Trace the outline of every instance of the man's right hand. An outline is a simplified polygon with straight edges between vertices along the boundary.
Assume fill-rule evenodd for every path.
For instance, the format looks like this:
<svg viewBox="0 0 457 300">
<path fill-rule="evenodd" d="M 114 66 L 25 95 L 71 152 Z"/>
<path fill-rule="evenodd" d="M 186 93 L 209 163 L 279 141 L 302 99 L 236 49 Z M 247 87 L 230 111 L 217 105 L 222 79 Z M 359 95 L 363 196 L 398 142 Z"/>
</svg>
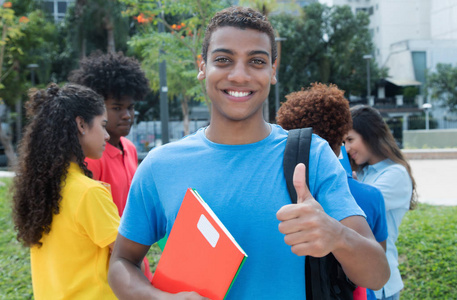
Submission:
<svg viewBox="0 0 457 300">
<path fill-rule="evenodd" d="M 141 264 L 150 246 L 143 245 L 130 240 L 118 234 L 111 257 L 108 275 L 108 281 L 115 295 L 120 299 L 133 299 L 137 300 L 148 299 L 165 299 L 176 300 L 180 299 L 197 300 L 207 299 L 195 292 L 184 292 L 173 294 L 162 291 L 154 287 L 145 276 L 141 269 Z"/>
</svg>

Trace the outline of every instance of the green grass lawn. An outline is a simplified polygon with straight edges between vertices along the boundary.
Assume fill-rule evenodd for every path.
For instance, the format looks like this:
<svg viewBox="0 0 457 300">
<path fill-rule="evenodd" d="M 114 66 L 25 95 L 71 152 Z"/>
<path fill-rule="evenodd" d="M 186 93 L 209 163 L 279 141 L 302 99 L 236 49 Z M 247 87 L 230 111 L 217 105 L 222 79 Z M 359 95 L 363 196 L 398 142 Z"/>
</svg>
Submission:
<svg viewBox="0 0 457 300">
<path fill-rule="evenodd" d="M 406 286 L 401 295 L 402 299 L 457 299 L 457 207 L 451 207 L 433 206 L 421 204 L 416 210 L 407 213 L 401 226 L 398 244 L 401 265 L 400 269 Z M 7 300 L 33 299 L 30 270 L 29 250 L 23 247 L 16 241 L 11 218 L 11 208 L 10 201 L 11 197 L 8 192 L 8 187 L 11 181 L 10 179 L 0 179 L 0 231 L 0 300 Z M 154 244 L 148 254 L 152 270 L 154 270 L 160 256 L 160 249 Z"/>
</svg>

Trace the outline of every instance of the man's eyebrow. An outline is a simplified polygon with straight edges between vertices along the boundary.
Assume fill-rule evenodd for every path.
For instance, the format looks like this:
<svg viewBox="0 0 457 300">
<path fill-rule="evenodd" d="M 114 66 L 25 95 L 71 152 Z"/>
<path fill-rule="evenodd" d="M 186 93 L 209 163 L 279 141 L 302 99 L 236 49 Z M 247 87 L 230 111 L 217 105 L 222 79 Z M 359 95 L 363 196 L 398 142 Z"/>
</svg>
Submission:
<svg viewBox="0 0 457 300">
<path fill-rule="evenodd" d="M 249 52 L 249 56 L 258 55 L 267 55 L 265 56 L 270 57 L 270 53 L 266 51 L 260 50 L 254 50 Z"/>
<path fill-rule="evenodd" d="M 233 54 L 233 51 L 232 51 L 228 49 L 222 48 L 219 48 L 215 49 L 211 52 L 212 54 L 217 52 L 221 52 L 229 54 Z"/>
<path fill-rule="evenodd" d="M 270 57 L 270 53 L 266 51 L 262 50 L 253 50 L 248 53 L 249 56 L 258 55 L 265 55 L 268 57 Z M 216 48 L 218 49 L 214 49 L 211 53 L 213 54 L 217 52 L 221 52 L 233 55 L 234 53 L 233 51 L 228 49 L 222 48 Z"/>
</svg>

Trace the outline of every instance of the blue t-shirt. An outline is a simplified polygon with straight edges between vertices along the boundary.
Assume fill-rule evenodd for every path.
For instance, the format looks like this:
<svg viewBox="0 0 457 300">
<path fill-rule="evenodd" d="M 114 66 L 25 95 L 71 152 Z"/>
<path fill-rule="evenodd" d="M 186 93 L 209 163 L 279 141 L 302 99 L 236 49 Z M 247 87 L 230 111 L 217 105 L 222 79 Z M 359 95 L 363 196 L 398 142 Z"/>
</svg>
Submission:
<svg viewBox="0 0 457 300">
<path fill-rule="evenodd" d="M 146 245 L 151 245 L 170 232 L 174 221 L 187 188 L 195 188 L 230 232 L 248 256 L 226 299 L 305 299 L 304 268 L 304 258 L 293 254 L 278 229 L 279 222 L 276 218 L 276 212 L 283 206 L 291 203 L 283 172 L 283 156 L 288 132 L 276 125 L 271 125 L 272 130 L 269 136 L 256 143 L 241 145 L 227 145 L 214 143 L 206 138 L 203 129 L 180 140 L 152 150 L 140 165 L 134 177 L 125 211 L 122 218 L 119 233 L 130 240 Z M 358 207 L 350 193 L 347 183 L 346 174 L 326 141 L 313 134 L 310 152 L 309 175 L 310 191 L 328 214 L 338 220 L 354 215 L 364 215 L 363 211 Z"/>
<path fill-rule="evenodd" d="M 387 240 L 388 234 L 384 201 L 382 194 L 376 187 L 356 181 L 348 173 L 348 182 L 351 193 L 359 206 L 365 212 L 367 222 L 373 233 L 377 241 L 380 242 Z"/>
</svg>

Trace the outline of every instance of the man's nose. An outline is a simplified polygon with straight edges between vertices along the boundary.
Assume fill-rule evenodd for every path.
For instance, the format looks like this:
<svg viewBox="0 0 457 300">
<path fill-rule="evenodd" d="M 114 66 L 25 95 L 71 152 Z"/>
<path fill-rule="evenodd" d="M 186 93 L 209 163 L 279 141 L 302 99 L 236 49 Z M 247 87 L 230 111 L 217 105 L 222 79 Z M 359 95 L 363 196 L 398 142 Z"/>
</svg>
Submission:
<svg viewBox="0 0 457 300">
<path fill-rule="evenodd" d="M 229 80 L 239 83 L 243 83 L 248 81 L 252 78 L 251 77 L 248 67 L 242 62 L 237 62 L 233 67 L 228 77 Z"/>
</svg>

